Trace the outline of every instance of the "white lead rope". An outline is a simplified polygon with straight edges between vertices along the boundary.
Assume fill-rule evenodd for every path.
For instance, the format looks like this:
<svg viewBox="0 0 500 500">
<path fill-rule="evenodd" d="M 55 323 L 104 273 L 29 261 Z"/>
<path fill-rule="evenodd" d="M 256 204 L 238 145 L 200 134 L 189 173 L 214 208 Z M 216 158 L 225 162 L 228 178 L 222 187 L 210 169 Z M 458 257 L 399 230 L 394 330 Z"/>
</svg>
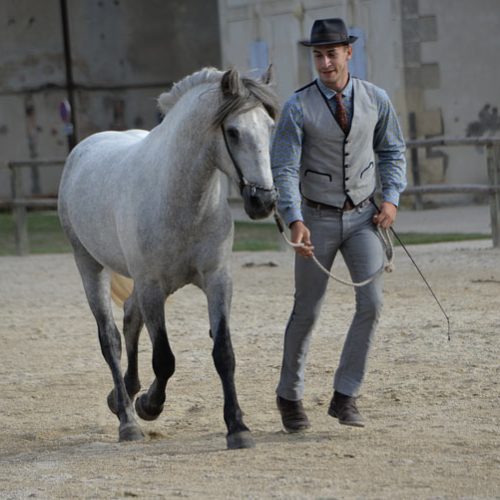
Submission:
<svg viewBox="0 0 500 500">
<path fill-rule="evenodd" d="M 370 283 L 380 274 L 385 271 L 390 272 L 394 271 L 394 266 L 393 262 L 394 258 L 394 253 L 393 244 L 389 234 L 388 230 L 381 228 L 377 226 L 379 236 L 385 249 L 385 255 L 388 263 L 383 262 L 380 268 L 371 276 L 365 280 L 357 283 L 334 276 L 331 272 L 322 265 L 313 253 L 311 257 L 315 263 L 327 276 L 336 281 L 347 286 L 360 287 L 364 286 Z M 285 233 L 284 225 L 282 220 L 275 209 L 274 214 L 273 214 L 280 233 L 288 245 L 293 248 L 305 247 L 304 243 L 292 243 Z"/>
</svg>

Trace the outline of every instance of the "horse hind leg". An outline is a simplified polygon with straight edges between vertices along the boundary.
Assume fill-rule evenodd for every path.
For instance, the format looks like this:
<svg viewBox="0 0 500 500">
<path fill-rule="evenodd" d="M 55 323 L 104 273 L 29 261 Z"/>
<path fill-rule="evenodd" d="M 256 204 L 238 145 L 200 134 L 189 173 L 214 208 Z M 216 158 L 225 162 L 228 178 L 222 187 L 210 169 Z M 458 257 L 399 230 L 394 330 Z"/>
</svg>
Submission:
<svg viewBox="0 0 500 500">
<path fill-rule="evenodd" d="M 165 324 L 164 306 L 165 302 L 165 297 L 160 288 L 154 285 L 142 286 L 140 291 L 138 291 L 137 296 L 140 303 L 142 315 L 152 342 L 153 350 L 153 370 L 155 374 L 155 379 L 149 388 L 148 391 L 135 400 L 135 408 L 138 415 L 145 420 L 154 420 L 160 415 L 164 407 L 166 387 L 168 381 L 175 371 L 175 358 L 169 344 Z"/>
<path fill-rule="evenodd" d="M 128 364 L 124 379 L 127 393 L 132 402 L 141 387 L 138 371 L 138 343 L 141 331 L 144 323 L 140 309 L 135 297 L 132 293 L 124 304 L 123 332 L 125 340 Z M 114 388 L 109 394 L 107 399 L 109 408 L 113 413 L 118 414 L 117 409 L 116 392 Z"/>
<path fill-rule="evenodd" d="M 80 245 L 73 242 L 75 260 L 81 275 L 83 284 L 89 305 L 97 323 L 99 339 L 102 353 L 111 371 L 115 387 L 116 401 L 116 412 L 120 421 L 119 436 L 119 441 L 129 441 L 143 439 L 144 435 L 135 418 L 133 407 L 127 392 L 124 380 L 121 373 L 120 363 L 121 353 L 121 338 L 113 318 L 111 304 L 109 285 L 109 277 L 101 265 Z"/>
</svg>

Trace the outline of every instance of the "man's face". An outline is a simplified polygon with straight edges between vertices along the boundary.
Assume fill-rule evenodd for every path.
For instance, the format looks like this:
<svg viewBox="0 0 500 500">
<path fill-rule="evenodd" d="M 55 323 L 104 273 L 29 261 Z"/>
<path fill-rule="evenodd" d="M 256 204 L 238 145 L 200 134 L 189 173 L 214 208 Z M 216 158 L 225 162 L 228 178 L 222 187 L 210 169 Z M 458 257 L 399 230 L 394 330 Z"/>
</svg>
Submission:
<svg viewBox="0 0 500 500">
<path fill-rule="evenodd" d="M 352 46 L 348 45 L 328 45 L 324 46 L 317 46 L 313 48 L 313 56 L 316 70 L 321 81 L 327 86 L 338 92 L 343 89 L 347 83 L 348 79 L 348 62 L 352 56 Z"/>
</svg>

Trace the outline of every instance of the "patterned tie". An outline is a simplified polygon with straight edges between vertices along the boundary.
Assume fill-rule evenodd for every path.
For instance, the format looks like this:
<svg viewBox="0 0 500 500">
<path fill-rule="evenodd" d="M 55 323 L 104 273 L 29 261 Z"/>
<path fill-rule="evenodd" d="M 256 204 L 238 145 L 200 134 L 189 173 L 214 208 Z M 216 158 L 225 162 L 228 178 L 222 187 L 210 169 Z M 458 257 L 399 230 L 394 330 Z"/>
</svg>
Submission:
<svg viewBox="0 0 500 500">
<path fill-rule="evenodd" d="M 343 131 L 347 135 L 349 130 L 349 126 L 348 121 L 346 109 L 344 105 L 341 93 L 336 93 L 334 97 L 336 105 L 335 118 Z"/>
</svg>

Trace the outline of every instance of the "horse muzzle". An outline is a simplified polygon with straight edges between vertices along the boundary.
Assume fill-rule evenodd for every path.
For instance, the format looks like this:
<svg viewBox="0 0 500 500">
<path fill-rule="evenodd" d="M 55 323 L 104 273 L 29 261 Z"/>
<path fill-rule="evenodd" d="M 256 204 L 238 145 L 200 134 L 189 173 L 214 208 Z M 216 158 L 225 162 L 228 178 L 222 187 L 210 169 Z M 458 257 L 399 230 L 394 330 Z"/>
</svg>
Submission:
<svg viewBox="0 0 500 500">
<path fill-rule="evenodd" d="M 275 207 L 277 199 L 277 191 L 275 187 L 268 189 L 249 184 L 244 186 L 241 192 L 243 198 L 245 211 L 252 220 L 256 220 L 265 218 L 271 214 Z"/>
</svg>

